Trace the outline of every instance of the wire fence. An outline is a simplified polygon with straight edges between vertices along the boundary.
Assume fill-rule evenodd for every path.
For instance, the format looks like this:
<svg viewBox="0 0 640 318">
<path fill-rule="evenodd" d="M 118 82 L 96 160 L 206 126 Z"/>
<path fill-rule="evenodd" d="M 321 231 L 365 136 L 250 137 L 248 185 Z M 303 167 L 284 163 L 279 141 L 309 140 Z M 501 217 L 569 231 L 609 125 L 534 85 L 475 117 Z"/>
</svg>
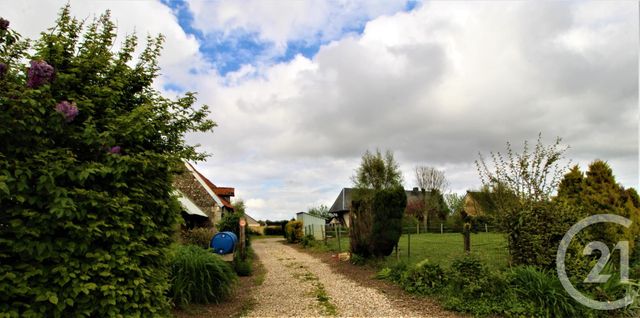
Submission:
<svg viewBox="0 0 640 318">
<path fill-rule="evenodd" d="M 402 261 L 410 263 L 414 263 L 427 259 L 446 265 L 456 258 L 467 254 L 464 247 L 464 237 L 461 229 L 451 228 L 443 224 L 439 226 L 423 227 L 407 227 L 403 228 L 399 241 L 392 255 L 386 258 L 390 261 Z M 475 255 L 490 266 L 505 267 L 508 263 L 509 255 L 505 236 L 489 225 L 482 225 L 472 231 L 470 235 L 470 249 L 469 253 Z M 316 239 L 323 242 L 326 249 L 339 253 L 350 251 L 349 228 L 341 225 L 337 224 L 324 226 L 312 225 L 305 226 L 305 234 L 313 234 Z"/>
</svg>

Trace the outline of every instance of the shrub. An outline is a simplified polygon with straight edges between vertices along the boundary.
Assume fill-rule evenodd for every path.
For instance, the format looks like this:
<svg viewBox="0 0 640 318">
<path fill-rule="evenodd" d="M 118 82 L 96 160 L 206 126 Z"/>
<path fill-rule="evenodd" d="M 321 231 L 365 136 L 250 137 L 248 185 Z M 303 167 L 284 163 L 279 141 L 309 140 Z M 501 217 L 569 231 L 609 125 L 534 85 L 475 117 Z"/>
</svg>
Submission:
<svg viewBox="0 0 640 318">
<path fill-rule="evenodd" d="M 521 301 L 533 303 L 531 307 L 537 309 L 536 315 L 547 317 L 573 317 L 584 316 L 580 307 L 581 305 L 574 301 L 566 292 L 557 277 L 551 271 L 541 270 L 532 266 L 519 266 L 514 268 L 511 273 L 513 288 Z"/>
<path fill-rule="evenodd" d="M 206 107 L 194 111 L 195 96 L 190 93 L 175 100 L 164 98 L 152 85 L 159 71 L 158 63 L 163 37 L 148 37 L 147 47 L 136 57 L 137 38 L 133 35 L 126 37 L 122 46 L 116 43 L 116 28 L 107 13 L 86 24 L 70 16 L 70 7 L 62 9 L 55 26 L 42 33 L 33 47 L 12 30 L 0 30 L 0 62 L 5 70 L 0 79 L 0 286 L 0 312 L 7 316 L 94 317 L 125 316 L 167 316 L 171 305 L 166 295 L 169 285 L 169 247 L 173 240 L 181 208 L 172 191 L 172 175 L 183 160 L 203 160 L 203 156 L 184 142 L 184 135 L 191 131 L 209 131 L 213 126 Z M 28 67 L 24 61 L 33 61 Z"/>
<path fill-rule="evenodd" d="M 446 283 L 445 273 L 439 265 L 430 263 L 426 258 L 409 270 L 404 272 L 401 277 L 400 282 L 402 286 L 407 292 L 425 295 L 429 295 L 440 290 Z"/>
<path fill-rule="evenodd" d="M 304 248 L 312 246 L 315 244 L 315 238 L 312 234 L 308 234 L 304 236 L 303 236 L 300 243 Z"/>
<path fill-rule="evenodd" d="M 492 283 L 489 280 L 489 273 L 487 270 L 477 258 L 472 256 L 464 256 L 464 257 L 456 259 L 451 263 L 450 277 L 450 285 L 452 290 L 460 292 L 462 296 L 471 297 L 476 297 L 481 296 L 486 291 L 485 287 Z"/>
<path fill-rule="evenodd" d="M 189 244 L 199 246 L 206 249 L 210 248 L 210 243 L 212 238 L 215 234 L 215 230 L 211 228 L 194 228 L 187 230 L 183 231 L 181 236 L 183 244 Z"/>
<path fill-rule="evenodd" d="M 232 267 L 217 255 L 208 251 L 192 245 L 178 247 L 172 260 L 171 269 L 171 285 L 170 294 L 175 304 L 183 306 L 194 303 L 204 304 L 211 303 L 218 303 L 230 295 L 237 278 Z"/>
<path fill-rule="evenodd" d="M 353 252 L 350 256 L 350 263 L 356 265 L 361 266 L 365 264 L 367 259 L 357 254 L 353 254 Z"/>
<path fill-rule="evenodd" d="M 264 234 L 267 235 L 273 235 L 284 236 L 284 232 L 281 226 L 280 225 L 277 225 L 273 226 L 266 226 L 265 229 Z"/>
<path fill-rule="evenodd" d="M 300 242 L 304 234 L 303 233 L 303 222 L 299 221 L 290 221 L 285 225 L 285 230 L 286 238 L 289 243 L 295 243 Z"/>
<path fill-rule="evenodd" d="M 250 276 L 253 270 L 253 266 L 251 258 L 249 257 L 243 260 L 236 253 L 236 256 L 234 256 L 233 267 L 238 276 Z"/>
<path fill-rule="evenodd" d="M 240 235 L 240 227 L 239 223 L 240 219 L 243 215 L 239 213 L 235 212 L 225 213 L 217 224 L 217 228 L 219 232 L 228 231 L 233 232 L 239 239 Z M 246 227 L 245 228 L 245 234 L 246 232 Z"/>
</svg>

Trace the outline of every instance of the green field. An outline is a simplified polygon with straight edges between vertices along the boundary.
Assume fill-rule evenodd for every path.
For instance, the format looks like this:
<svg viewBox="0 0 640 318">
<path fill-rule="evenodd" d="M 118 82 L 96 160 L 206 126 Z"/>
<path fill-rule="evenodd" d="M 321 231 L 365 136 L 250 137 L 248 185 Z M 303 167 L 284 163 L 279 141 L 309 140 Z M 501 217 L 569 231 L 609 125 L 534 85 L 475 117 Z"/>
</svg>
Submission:
<svg viewBox="0 0 640 318">
<path fill-rule="evenodd" d="M 449 266 L 453 259 L 464 255 L 463 246 L 463 236 L 459 233 L 426 233 L 422 234 L 402 235 L 399 242 L 399 256 L 393 253 L 382 262 L 380 266 L 389 266 L 394 264 L 398 258 L 411 264 L 414 264 L 427 258 L 431 261 L 445 267 Z M 471 253 L 481 259 L 484 264 L 493 269 L 503 268 L 508 265 L 508 258 L 507 243 L 504 234 L 494 233 L 480 233 L 476 234 L 471 234 Z M 320 248 L 333 251 L 338 251 L 338 239 L 332 238 L 327 240 L 327 246 Z M 341 238 L 340 243 L 341 251 L 348 251 L 349 247 L 349 241 L 346 233 Z M 410 251 L 409 248 L 409 239 L 410 241 Z"/>
</svg>

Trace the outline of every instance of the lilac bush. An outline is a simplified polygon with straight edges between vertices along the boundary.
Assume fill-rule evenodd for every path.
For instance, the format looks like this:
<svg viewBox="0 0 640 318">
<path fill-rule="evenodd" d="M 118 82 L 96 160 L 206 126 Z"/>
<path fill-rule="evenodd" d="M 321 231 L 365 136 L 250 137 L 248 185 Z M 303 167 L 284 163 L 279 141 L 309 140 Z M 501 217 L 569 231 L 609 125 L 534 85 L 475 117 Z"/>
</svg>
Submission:
<svg viewBox="0 0 640 318">
<path fill-rule="evenodd" d="M 5 19 L 0 17 L 0 30 L 7 30 L 9 26 L 10 22 L 9 21 Z"/>
<path fill-rule="evenodd" d="M 114 154 L 120 154 L 121 152 L 121 147 L 119 146 L 114 146 L 109 149 L 109 153 Z"/>
<path fill-rule="evenodd" d="M 36 88 L 52 80 L 54 73 L 54 68 L 45 61 L 39 60 L 35 60 L 30 62 L 31 67 L 29 68 L 27 86 L 31 88 Z"/>
<path fill-rule="evenodd" d="M 79 111 L 75 102 L 62 101 L 56 105 L 56 111 L 64 116 L 66 122 L 68 123 L 74 120 L 77 115 L 78 115 Z"/>
</svg>

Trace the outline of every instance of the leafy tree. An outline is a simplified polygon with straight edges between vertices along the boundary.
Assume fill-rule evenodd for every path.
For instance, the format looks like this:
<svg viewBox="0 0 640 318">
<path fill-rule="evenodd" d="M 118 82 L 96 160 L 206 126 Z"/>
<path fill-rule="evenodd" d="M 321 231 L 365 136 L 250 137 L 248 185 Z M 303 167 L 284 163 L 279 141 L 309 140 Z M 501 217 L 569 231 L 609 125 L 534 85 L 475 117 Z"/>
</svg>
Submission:
<svg viewBox="0 0 640 318">
<path fill-rule="evenodd" d="M 449 185 L 444 172 L 433 167 L 425 166 L 419 166 L 415 168 L 416 181 L 419 187 L 428 191 L 435 189 L 442 193 L 446 192 Z"/>
<path fill-rule="evenodd" d="M 535 265 L 547 268 L 553 268 L 558 244 L 570 226 L 579 220 L 580 212 L 574 206 L 561 202 L 551 201 L 550 196 L 556 189 L 564 172 L 569 168 L 562 164 L 567 147 L 560 147 L 560 137 L 550 146 L 543 145 L 540 134 L 536 145 L 532 152 L 525 140 L 523 153 L 515 153 L 508 142 L 506 155 L 499 153 L 491 153 L 493 165 L 490 169 L 482 155 L 476 164 L 483 186 L 483 190 L 495 208 L 489 218 L 496 221 L 498 226 L 507 233 L 508 246 L 513 264 Z"/>
<path fill-rule="evenodd" d="M 463 210 L 464 206 L 464 196 L 457 193 L 451 193 L 444 195 L 444 198 L 448 208 L 449 208 L 450 213 L 453 214 L 462 210 Z"/>
<path fill-rule="evenodd" d="M 151 85 L 159 70 L 157 61 L 164 37 L 147 37 L 147 45 L 135 63 L 131 61 L 138 42 L 135 35 L 127 36 L 119 52 L 111 52 L 115 43 L 116 29 L 107 12 L 86 26 L 71 16 L 67 5 L 61 11 L 55 26 L 42 34 L 33 47 L 4 23 L 0 24 L 0 164 L 0 312 L 9 317 L 53 317 L 168 316 L 170 306 L 167 296 L 169 246 L 173 241 L 181 208 L 172 191 L 172 176 L 183 160 L 199 161 L 206 157 L 184 142 L 184 135 L 191 131 L 207 132 L 214 127 L 205 106 L 197 110 L 192 107 L 196 100 L 193 92 L 174 100 L 163 97 Z"/>
<path fill-rule="evenodd" d="M 583 190 L 584 186 L 584 174 L 580 170 L 578 165 L 574 165 L 568 173 L 564 175 L 563 179 L 560 182 L 558 188 L 558 197 L 570 200 L 574 203 L 576 203 L 580 200 L 580 196 Z"/>
<path fill-rule="evenodd" d="M 556 189 L 560 180 L 569 166 L 562 164 L 567 147 L 560 146 L 561 138 L 557 138 L 554 144 L 548 146 L 542 145 L 542 137 L 540 133 L 536 145 L 531 152 L 527 141 L 524 142 L 524 149 L 522 153 L 516 153 L 511 149 L 511 145 L 508 141 L 506 155 L 499 152 L 490 154 L 493 167 L 488 166 L 484 157 L 479 153 L 479 159 L 475 161 L 482 183 L 493 190 L 507 191 L 513 194 L 520 200 L 535 201 L 546 201 Z"/>
<path fill-rule="evenodd" d="M 425 222 L 427 226 L 433 224 L 438 221 L 446 221 L 447 217 L 450 213 L 450 211 L 441 192 L 437 189 L 433 189 L 426 193 L 425 198 L 426 204 L 426 212 L 427 218 Z"/>
<path fill-rule="evenodd" d="M 326 205 L 322 204 L 315 207 L 309 208 L 308 213 L 308 214 L 316 216 L 324 219 L 327 220 L 331 219 L 331 214 L 329 213 L 329 209 Z"/>
<path fill-rule="evenodd" d="M 402 220 L 407 203 L 406 194 L 402 186 L 402 175 L 392 153 L 388 150 L 384 158 L 378 149 L 374 155 L 368 151 L 363 155 L 361 164 L 353 178 L 355 188 L 350 216 L 351 220 L 350 238 L 352 253 L 366 257 L 373 256 L 377 257 L 389 255 L 399 239 L 402 229 Z"/>
<path fill-rule="evenodd" d="M 399 170 L 399 166 L 395 160 L 392 152 L 386 151 L 384 158 L 379 149 L 373 154 L 367 150 L 363 156 L 361 164 L 356 171 L 356 175 L 352 176 L 352 180 L 356 189 L 369 189 L 374 190 L 389 189 L 397 187 L 402 187 L 403 180 L 401 171 Z"/>
<path fill-rule="evenodd" d="M 243 200 L 239 199 L 234 201 L 232 205 L 235 211 L 229 213 L 225 213 L 217 225 L 218 231 L 230 231 L 234 233 L 240 238 L 240 227 L 239 222 L 242 217 L 244 217 L 245 211 L 245 204 Z"/>
</svg>

